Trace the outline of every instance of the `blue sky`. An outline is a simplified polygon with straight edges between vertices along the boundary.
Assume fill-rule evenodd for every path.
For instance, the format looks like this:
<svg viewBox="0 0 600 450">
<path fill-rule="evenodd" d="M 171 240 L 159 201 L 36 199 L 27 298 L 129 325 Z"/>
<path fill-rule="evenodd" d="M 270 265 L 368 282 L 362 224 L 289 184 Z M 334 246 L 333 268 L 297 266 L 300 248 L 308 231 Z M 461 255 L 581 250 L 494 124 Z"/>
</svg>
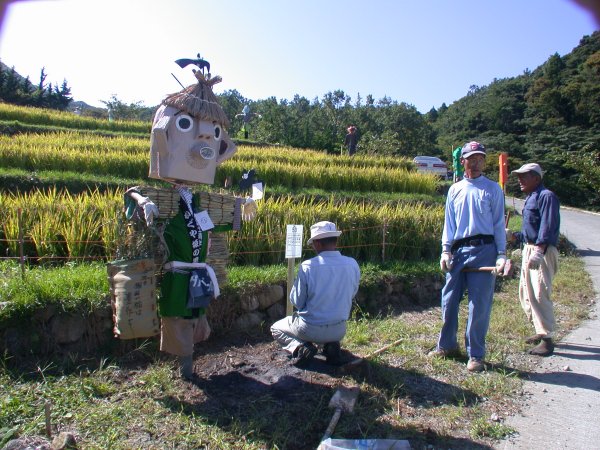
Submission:
<svg viewBox="0 0 600 450">
<path fill-rule="evenodd" d="M 471 85 L 487 85 L 495 79 L 520 75 L 526 69 L 534 69 L 556 52 L 562 55 L 569 53 L 583 37 L 599 28 L 591 15 L 570 0 L 344 0 L 211 0 L 102 0 L 36 0 L 8 4 L 0 36 L 0 59 L 36 84 L 42 67 L 46 67 L 47 81 L 60 83 L 66 78 L 75 99 L 97 106 L 114 94 L 126 103 L 141 101 L 147 106 L 157 105 L 166 95 L 180 89 L 172 73 L 186 86 L 194 81 L 190 68 L 180 69 L 174 59 L 195 57 L 198 52 L 211 63 L 212 75 L 222 75 L 224 81 L 215 87 L 216 93 L 234 88 L 245 97 L 255 100 L 271 97 L 291 99 L 296 93 L 311 100 L 333 90 L 342 89 L 355 100 L 358 93 L 364 98 L 368 93 L 378 99 L 384 96 L 413 105 L 421 112 L 453 102 L 466 94 Z"/>
</svg>

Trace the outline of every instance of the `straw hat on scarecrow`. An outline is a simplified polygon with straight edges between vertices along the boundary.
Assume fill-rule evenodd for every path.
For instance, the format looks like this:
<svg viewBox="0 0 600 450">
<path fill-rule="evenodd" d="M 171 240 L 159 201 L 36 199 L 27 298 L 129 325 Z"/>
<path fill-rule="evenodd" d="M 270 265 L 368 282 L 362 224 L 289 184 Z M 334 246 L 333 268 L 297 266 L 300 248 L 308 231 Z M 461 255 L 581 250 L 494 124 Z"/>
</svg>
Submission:
<svg viewBox="0 0 600 450">
<path fill-rule="evenodd" d="M 196 70 L 194 74 L 199 83 L 191 85 L 179 92 L 169 95 L 163 100 L 162 105 L 171 106 L 177 109 L 185 112 L 198 119 L 208 121 L 215 121 L 221 124 L 223 127 L 228 128 L 230 123 L 226 115 L 212 90 L 212 86 L 222 81 L 220 76 L 211 77 L 209 72 L 206 76 L 200 71 Z"/>
</svg>

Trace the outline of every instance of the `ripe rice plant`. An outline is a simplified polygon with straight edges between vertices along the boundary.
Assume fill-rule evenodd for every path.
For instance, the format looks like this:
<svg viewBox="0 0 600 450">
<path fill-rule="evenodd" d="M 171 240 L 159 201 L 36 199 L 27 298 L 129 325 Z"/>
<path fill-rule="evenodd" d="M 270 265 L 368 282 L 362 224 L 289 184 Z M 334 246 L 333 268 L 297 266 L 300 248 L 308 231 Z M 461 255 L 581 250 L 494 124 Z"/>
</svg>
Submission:
<svg viewBox="0 0 600 450">
<path fill-rule="evenodd" d="M 267 200 L 261 204 L 257 218 L 253 221 L 245 223 L 240 232 L 230 235 L 229 242 L 230 253 L 237 255 L 234 261 L 239 264 L 276 264 L 282 261 L 285 248 L 285 232 L 287 224 L 302 224 L 307 235 L 310 225 L 321 220 L 334 221 L 343 232 L 339 242 L 343 252 L 362 261 L 381 261 L 383 244 L 385 242 L 385 260 L 424 259 L 429 260 L 438 253 L 439 239 L 443 222 L 443 208 L 438 207 L 397 204 L 381 207 L 362 202 L 350 202 L 339 204 L 332 201 L 313 201 L 306 199 L 298 202 L 291 196 L 283 198 Z M 306 245 L 303 257 L 312 256 L 312 250 Z"/>
<path fill-rule="evenodd" d="M 241 178 L 243 172 L 254 166 L 262 180 L 268 185 L 281 185 L 293 190 L 316 187 L 321 189 L 334 190 L 342 189 L 363 192 L 379 191 L 434 194 L 437 181 L 431 176 L 425 176 L 391 163 L 388 167 L 375 165 L 345 165 L 343 157 L 328 157 L 329 162 L 325 163 L 323 154 L 307 150 L 301 160 L 279 158 L 272 161 L 264 157 L 262 162 L 243 155 L 254 149 L 245 148 L 240 150 L 241 158 L 234 157 L 223 164 L 216 173 L 215 185 L 222 185 L 227 177 L 237 180 Z M 142 179 L 148 175 L 148 153 L 149 143 L 142 139 L 120 137 L 116 138 L 94 137 L 77 133 L 55 133 L 46 135 L 26 134 L 12 137 L 0 136 L 0 163 L 3 167 L 18 168 L 30 171 L 45 170 L 68 171 L 101 175 L 115 175 L 123 178 Z M 392 161 L 392 158 L 381 158 L 374 161 Z M 369 157 L 364 157 L 363 161 L 370 161 Z"/>
<path fill-rule="evenodd" d="M 260 168 L 261 165 L 268 162 L 278 162 L 284 164 L 306 164 L 306 160 L 310 160 L 312 164 L 322 166 L 365 167 L 393 168 L 409 170 L 414 170 L 414 163 L 406 158 L 358 154 L 353 156 L 343 155 L 333 155 L 320 151 L 308 149 L 301 149 L 289 147 L 257 147 L 240 145 L 235 160 L 243 161 L 250 167 Z"/>
<path fill-rule="evenodd" d="M 95 192 L 73 195 L 51 189 L 47 191 L 36 191 L 24 194 L 8 194 L 0 193 L 0 209 L 7 212 L 0 224 L 4 238 L 2 251 L 6 256 L 15 257 L 19 255 L 18 240 L 20 229 L 26 242 L 24 255 L 31 258 L 60 257 L 77 258 L 95 256 L 111 256 L 106 250 L 114 250 L 119 236 L 119 222 L 122 218 L 122 192 L 113 191 L 106 193 Z M 17 211 L 22 210 L 20 228 L 18 222 Z"/>
<path fill-rule="evenodd" d="M 149 133 L 151 126 L 150 122 L 134 121 L 110 121 L 103 119 L 79 116 L 71 112 L 23 106 L 18 106 L 4 103 L 0 103 L 0 121 L 17 121 L 23 123 L 39 125 L 49 125 L 68 128 L 88 130 L 102 130 L 143 133 Z"/>
<path fill-rule="evenodd" d="M 25 134 L 11 137 L 5 136 L 0 136 L 0 164 L 5 167 L 18 168 L 31 171 L 44 170 L 72 171 L 82 173 L 94 173 L 100 175 L 118 175 L 128 178 L 145 178 L 148 173 L 148 147 L 144 140 L 124 137 L 112 138 L 91 137 L 77 133 L 54 133 L 45 135 Z"/>
<path fill-rule="evenodd" d="M 344 252 L 362 261 L 430 259 L 437 254 L 443 219 L 443 209 L 440 205 L 402 204 L 375 205 L 362 201 L 352 201 L 316 200 L 305 197 L 299 201 L 290 196 L 262 200 L 256 220 L 244 223 L 241 231 L 229 234 L 228 245 L 236 264 L 277 264 L 283 262 L 286 224 L 302 224 L 307 231 L 311 224 L 320 220 L 334 221 L 343 232 L 340 245 Z M 47 192 L 36 191 L 25 194 L 0 194 L 0 209 L 6 211 L 1 226 L 5 242 L 3 251 L 12 257 L 19 256 L 17 210 L 22 209 L 22 231 L 27 243 L 25 255 L 32 258 L 63 256 L 68 258 L 95 257 L 113 258 L 123 239 L 123 192 L 118 190 L 101 193 L 97 191 L 75 195 L 51 190 Z M 306 247 L 304 256 L 309 257 L 313 252 Z"/>
<path fill-rule="evenodd" d="M 290 164 L 274 162 L 266 162 L 256 168 L 261 179 L 267 184 L 286 186 L 293 190 L 305 188 L 316 187 L 333 191 L 343 189 L 364 192 L 375 191 L 421 193 L 434 194 L 436 186 L 436 180 L 432 177 L 397 168 L 382 169 L 375 167 L 365 167 L 325 166 L 314 164 L 309 160 L 303 164 Z M 222 185 L 226 177 L 230 176 L 234 179 L 240 179 L 243 172 L 249 168 L 247 163 L 232 158 L 224 163 L 222 167 L 217 173 L 215 184 Z"/>
</svg>

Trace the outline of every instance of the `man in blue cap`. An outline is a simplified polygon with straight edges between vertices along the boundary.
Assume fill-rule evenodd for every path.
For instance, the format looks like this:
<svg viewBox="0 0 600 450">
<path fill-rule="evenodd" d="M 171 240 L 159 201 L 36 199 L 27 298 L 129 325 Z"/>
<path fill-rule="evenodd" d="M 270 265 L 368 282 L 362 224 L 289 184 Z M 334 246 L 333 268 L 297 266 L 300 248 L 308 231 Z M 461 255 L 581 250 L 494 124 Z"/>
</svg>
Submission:
<svg viewBox="0 0 600 450">
<path fill-rule="evenodd" d="M 504 196 L 500 186 L 483 175 L 485 162 L 486 150 L 482 144 L 472 141 L 463 146 L 461 152 L 461 163 L 464 168 L 464 178 L 450 187 L 445 205 L 445 220 L 442 238 L 442 253 L 439 266 L 446 275 L 446 283 L 442 290 L 442 310 L 443 324 L 436 347 L 429 355 L 435 357 L 445 357 L 458 353 L 457 334 L 459 305 L 465 291 L 468 290 L 469 312 L 465 336 L 465 345 L 469 358 L 467 369 L 473 372 L 484 371 L 485 341 L 491 312 L 495 279 L 495 274 L 503 272 L 505 261 L 506 236 L 504 225 Z M 475 269 L 494 265 L 494 272 L 476 271 L 467 271 L 463 269 Z"/>
</svg>

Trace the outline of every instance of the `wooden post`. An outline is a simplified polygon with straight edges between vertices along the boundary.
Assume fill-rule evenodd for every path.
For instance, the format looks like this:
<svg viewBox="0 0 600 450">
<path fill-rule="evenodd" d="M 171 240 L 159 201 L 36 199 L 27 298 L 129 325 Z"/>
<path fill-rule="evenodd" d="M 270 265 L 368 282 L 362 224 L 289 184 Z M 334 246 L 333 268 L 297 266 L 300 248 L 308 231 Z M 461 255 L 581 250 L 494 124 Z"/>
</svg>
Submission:
<svg viewBox="0 0 600 450">
<path fill-rule="evenodd" d="M 290 294 L 294 280 L 294 276 L 295 258 L 288 258 L 287 286 L 286 307 L 286 316 L 291 316 L 293 313 L 293 306 L 290 300 Z"/>
<path fill-rule="evenodd" d="M 48 401 L 46 401 L 44 407 L 45 422 L 46 434 L 48 438 L 52 438 L 51 414 L 51 403 Z"/>
<path fill-rule="evenodd" d="M 387 222 L 385 219 L 383 223 L 382 234 L 382 253 L 381 251 L 382 258 L 382 262 L 385 262 L 385 248 L 386 242 L 387 226 Z"/>
<path fill-rule="evenodd" d="M 22 208 L 18 208 L 18 232 L 19 254 L 19 262 L 21 269 L 21 273 L 23 281 L 25 278 L 25 268 L 24 261 L 25 263 L 24 252 L 24 244 L 23 239 L 24 231 L 23 233 L 22 212 Z"/>
</svg>

